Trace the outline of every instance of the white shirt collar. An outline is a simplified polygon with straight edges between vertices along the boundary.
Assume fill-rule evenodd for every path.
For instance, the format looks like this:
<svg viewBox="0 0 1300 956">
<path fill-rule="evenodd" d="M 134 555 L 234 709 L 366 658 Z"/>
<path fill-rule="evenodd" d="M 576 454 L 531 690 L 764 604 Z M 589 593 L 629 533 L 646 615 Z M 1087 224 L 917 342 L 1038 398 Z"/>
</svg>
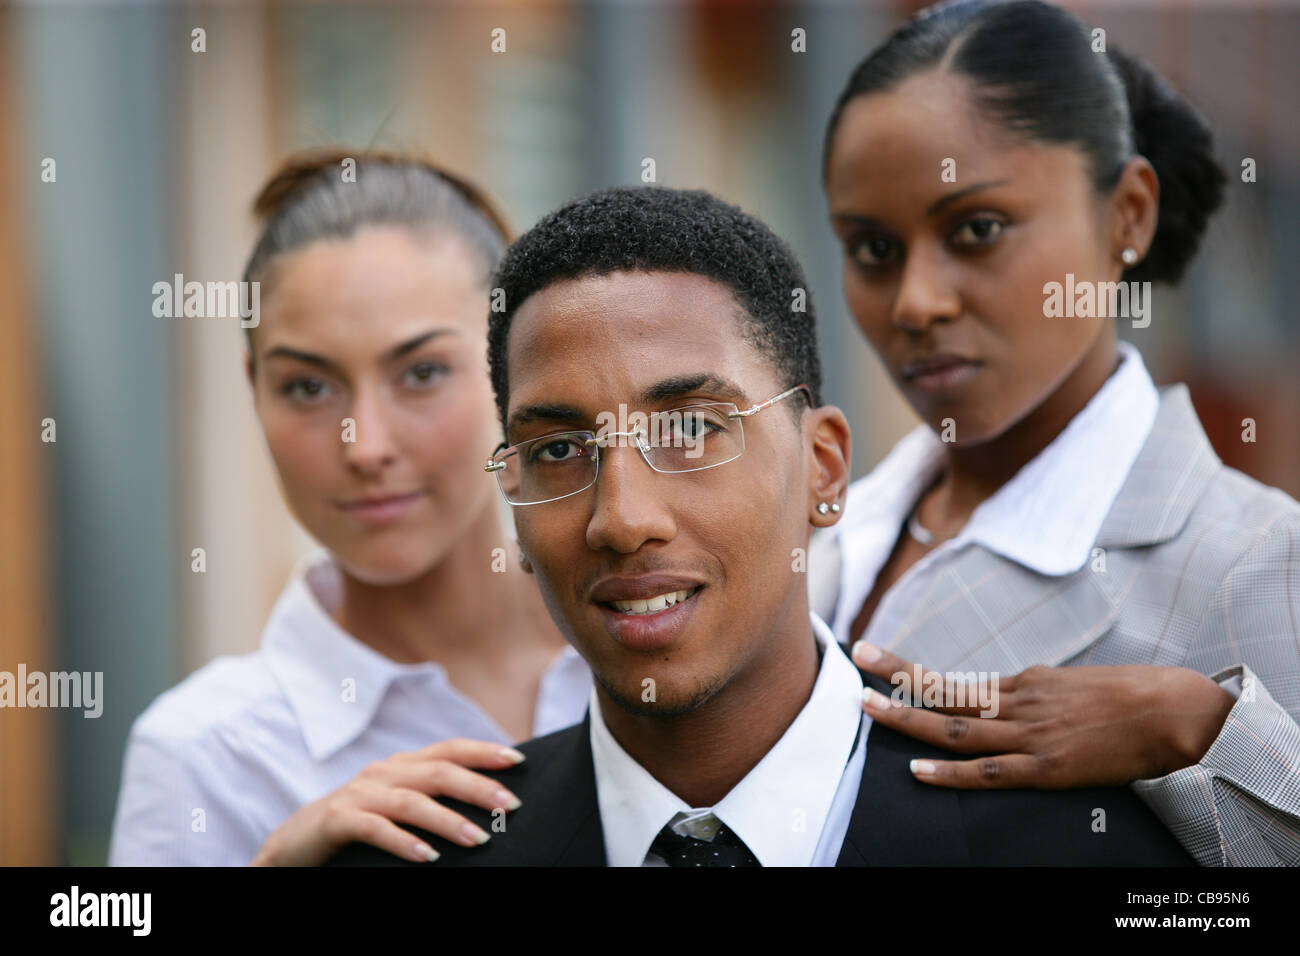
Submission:
<svg viewBox="0 0 1300 956">
<path fill-rule="evenodd" d="M 774 747 L 713 809 L 713 813 L 742 839 L 763 866 L 809 866 L 863 719 L 861 676 L 837 644 L 828 626 L 812 613 L 812 630 L 823 651 L 822 663 L 809 700 Z M 655 837 L 676 813 L 706 808 L 691 808 L 656 779 L 622 749 L 606 726 L 593 688 L 590 710 L 590 735 L 600 814 L 609 866 L 641 866 Z"/>
<path fill-rule="evenodd" d="M 274 607 L 263 632 L 262 651 L 270 669 L 292 707 L 313 760 L 324 760 L 359 737 L 369 727 L 393 680 L 404 675 L 433 673 L 446 681 L 445 669 L 436 663 L 399 664 L 350 635 L 331 616 L 342 597 L 341 573 L 327 551 L 320 549 L 303 557 L 293 569 L 289 583 Z"/>
<path fill-rule="evenodd" d="M 1137 349 L 1122 340 L 1117 344 L 1122 360 L 1117 370 L 1056 438 L 993 495 L 978 506 L 958 536 L 940 547 L 951 551 L 973 542 L 1039 573 L 1052 576 L 1071 574 L 1085 565 L 1104 522 L 1154 424 L 1160 398 Z M 837 624 L 854 615 L 866 595 L 853 582 L 873 581 L 917 499 L 943 466 L 942 442 L 928 426 L 922 424 L 905 436 L 871 473 L 850 487 L 843 520 L 833 529 L 843 552 L 840 598 L 835 617 Z"/>
</svg>

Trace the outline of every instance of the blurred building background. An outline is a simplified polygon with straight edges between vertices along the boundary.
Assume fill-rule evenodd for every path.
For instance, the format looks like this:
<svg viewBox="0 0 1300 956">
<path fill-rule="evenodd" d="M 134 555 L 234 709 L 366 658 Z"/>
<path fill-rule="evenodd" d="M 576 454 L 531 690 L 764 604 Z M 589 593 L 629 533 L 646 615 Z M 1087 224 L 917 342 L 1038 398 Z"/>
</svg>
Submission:
<svg viewBox="0 0 1300 956">
<path fill-rule="evenodd" d="M 710 189 L 763 218 L 794 245 L 808 273 L 819 318 L 828 400 L 847 410 L 854 429 L 854 476 L 862 476 L 915 421 L 850 323 L 840 293 L 840 263 L 819 186 L 819 151 L 828 110 L 853 65 L 918 3 L 816 2 L 517 3 L 24 4 L 0 6 L 0 322 L 0 594 L 0 669 L 103 671 L 104 715 L 86 720 L 79 711 L 0 710 L 0 863 L 104 862 L 128 726 L 157 694 L 216 655 L 250 650 L 294 560 L 311 545 L 283 508 L 241 371 L 242 336 L 236 320 L 154 318 L 151 286 L 178 273 L 201 281 L 238 279 L 255 235 L 248 205 L 263 178 L 286 151 L 326 143 L 424 149 L 488 186 L 521 229 L 561 202 L 600 186 L 639 182 L 643 158 L 655 159 L 659 184 Z M 1230 177 L 1227 203 L 1180 292 L 1162 291 L 1156 322 L 1126 334 L 1140 346 L 1158 383 L 1186 381 L 1219 454 L 1231 465 L 1300 496 L 1300 318 L 1300 129 L 1295 95 L 1300 88 L 1300 11 L 1294 3 L 1066 3 L 1159 69 L 1208 116 Z M 1258 182 L 1240 183 L 1242 158 L 1256 160 Z M 193 547 L 207 551 L 207 573 L 190 572 Z M 1258 442 L 1240 441 L 1244 417 L 1257 421 Z M 490 51 L 492 29 L 505 29 L 506 52 Z M 806 30 L 807 53 L 792 52 L 792 30 Z M 41 441 L 44 419 L 55 420 L 57 442 Z M 56 181 L 42 182 L 43 160 L 55 159 Z M 205 52 L 193 52 L 195 28 L 204 30 Z"/>
</svg>

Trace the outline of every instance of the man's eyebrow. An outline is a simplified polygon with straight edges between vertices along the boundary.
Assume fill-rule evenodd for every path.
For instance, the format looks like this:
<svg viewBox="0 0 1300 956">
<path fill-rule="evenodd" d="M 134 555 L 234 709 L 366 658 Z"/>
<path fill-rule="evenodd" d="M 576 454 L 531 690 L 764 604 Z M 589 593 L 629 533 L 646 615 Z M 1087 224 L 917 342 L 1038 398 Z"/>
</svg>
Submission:
<svg viewBox="0 0 1300 956">
<path fill-rule="evenodd" d="M 1008 184 L 1010 180 L 1000 180 L 974 184 L 940 198 L 928 207 L 926 211 L 926 216 L 933 216 L 952 203 L 972 193 L 982 190 Z"/>
<path fill-rule="evenodd" d="M 507 435 L 519 426 L 537 421 L 542 421 L 573 425 L 586 425 L 588 416 L 576 407 L 558 403 L 535 403 L 519 408 L 510 415 L 506 427 Z"/>
<path fill-rule="evenodd" d="M 639 398 L 647 404 L 656 404 L 691 393 L 702 392 L 725 401 L 732 401 L 741 406 L 748 404 L 746 393 L 736 384 L 713 373 L 696 373 L 662 380 L 644 390 Z M 534 403 L 519 408 L 509 415 L 506 428 L 507 436 L 518 426 L 539 421 L 585 428 L 591 420 L 590 416 L 574 406 L 558 403 Z"/>
<path fill-rule="evenodd" d="M 643 391 L 641 398 L 647 403 L 655 403 L 697 392 L 703 392 L 725 401 L 733 401 L 739 406 L 749 403 L 746 394 L 740 386 L 713 373 L 696 373 L 661 380 Z"/>
<path fill-rule="evenodd" d="M 460 335 L 459 330 L 451 327 L 433 329 L 411 338 L 393 347 L 385 354 L 383 361 L 388 362 L 407 354 L 426 342 L 439 336 L 449 334 Z M 316 354 L 286 346 L 276 346 L 265 352 L 264 359 L 279 357 L 289 358 L 329 369 L 337 369 L 337 365 L 332 360 Z"/>
</svg>

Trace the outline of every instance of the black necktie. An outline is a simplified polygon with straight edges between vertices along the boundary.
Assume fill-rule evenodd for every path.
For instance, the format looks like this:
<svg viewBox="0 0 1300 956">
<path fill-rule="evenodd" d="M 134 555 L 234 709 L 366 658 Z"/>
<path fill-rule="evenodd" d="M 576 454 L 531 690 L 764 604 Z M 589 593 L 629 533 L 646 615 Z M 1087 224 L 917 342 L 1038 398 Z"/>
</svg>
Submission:
<svg viewBox="0 0 1300 956">
<path fill-rule="evenodd" d="M 651 850 L 661 856 L 670 867 L 699 867 L 710 866 L 733 867 L 762 865 L 739 837 L 717 819 L 713 818 L 718 829 L 710 841 L 692 836 L 679 834 L 672 829 L 672 821 L 661 830 L 651 845 Z"/>
</svg>

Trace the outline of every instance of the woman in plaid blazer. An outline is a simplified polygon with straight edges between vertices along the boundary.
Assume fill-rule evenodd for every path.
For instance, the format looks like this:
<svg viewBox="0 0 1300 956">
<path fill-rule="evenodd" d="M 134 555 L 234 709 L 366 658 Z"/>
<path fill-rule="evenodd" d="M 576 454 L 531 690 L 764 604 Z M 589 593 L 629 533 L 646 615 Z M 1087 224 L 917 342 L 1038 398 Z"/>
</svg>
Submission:
<svg viewBox="0 0 1300 956">
<path fill-rule="evenodd" d="M 1131 321 L 1135 336 L 1162 316 L 1150 284 L 1180 279 L 1226 186 L 1204 121 L 1145 65 L 1116 51 L 1073 16 L 1043 3 L 972 1 L 928 10 L 901 28 L 855 69 L 835 108 L 826 137 L 824 180 L 832 225 L 845 251 L 844 288 L 854 318 L 924 423 L 846 494 L 841 522 L 815 542 L 809 563 L 813 602 L 865 670 L 894 679 L 896 694 L 866 705 L 876 719 L 957 753 L 953 761 L 915 760 L 911 772 L 936 786 L 1064 788 L 1129 783 L 1202 865 L 1296 864 L 1300 847 L 1300 504 L 1221 464 L 1208 443 L 1183 385 L 1157 391 L 1134 347 L 1117 342 L 1116 321 Z M 989 694 L 976 705 L 957 696 L 972 686 Z"/>
</svg>

